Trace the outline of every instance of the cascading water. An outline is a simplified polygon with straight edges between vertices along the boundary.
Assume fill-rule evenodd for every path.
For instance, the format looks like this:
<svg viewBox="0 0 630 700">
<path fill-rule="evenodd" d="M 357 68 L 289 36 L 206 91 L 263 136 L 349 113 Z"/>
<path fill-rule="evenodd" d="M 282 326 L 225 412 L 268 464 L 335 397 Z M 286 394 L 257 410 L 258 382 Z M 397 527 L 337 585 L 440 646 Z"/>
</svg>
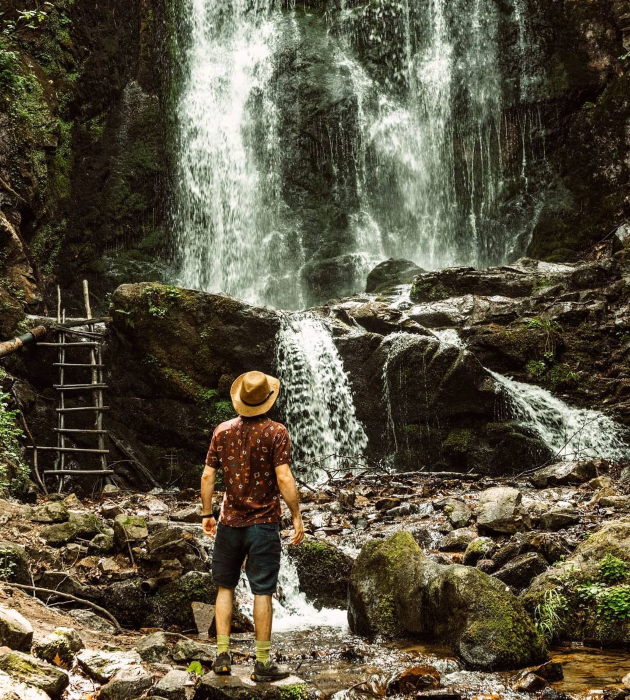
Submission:
<svg viewBox="0 0 630 700">
<path fill-rule="evenodd" d="M 616 461 L 623 461 L 630 459 L 630 451 L 628 430 L 604 414 L 594 410 L 576 408 L 568 405 L 543 388 L 533 385 L 518 382 L 488 370 L 502 388 L 508 403 L 508 409 L 514 418 L 533 431 L 547 446 L 557 459 L 567 459 L 604 458 Z"/>
<path fill-rule="evenodd" d="M 343 466 L 352 467 L 354 463 L 346 461 L 343 457 L 360 457 L 367 446 L 367 438 L 361 424 L 357 419 L 348 378 L 330 332 L 322 319 L 310 314 L 300 314 L 286 317 L 277 337 L 277 372 L 284 386 L 291 389 L 281 394 L 280 403 L 284 418 L 297 450 L 296 458 L 300 461 L 312 462 L 321 459 L 321 464 L 307 466 L 305 471 L 310 480 L 317 480 L 325 476 L 323 469 L 335 471 Z"/>
</svg>

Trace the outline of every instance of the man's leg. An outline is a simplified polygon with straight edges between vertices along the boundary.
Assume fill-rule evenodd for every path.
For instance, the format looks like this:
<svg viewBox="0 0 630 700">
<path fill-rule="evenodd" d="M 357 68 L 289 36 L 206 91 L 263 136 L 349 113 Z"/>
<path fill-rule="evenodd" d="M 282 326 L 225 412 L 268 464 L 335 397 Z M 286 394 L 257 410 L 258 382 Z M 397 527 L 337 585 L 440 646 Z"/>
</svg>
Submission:
<svg viewBox="0 0 630 700">
<path fill-rule="evenodd" d="M 254 595 L 254 616 L 256 647 L 256 661 L 268 665 L 270 659 L 271 639 L 271 634 L 273 614 L 272 597 L 269 595 Z"/>
<path fill-rule="evenodd" d="M 234 589 L 229 588 L 219 587 L 216 602 L 215 616 L 217 637 L 217 655 L 230 652 L 230 638 L 232 617 Z"/>
</svg>

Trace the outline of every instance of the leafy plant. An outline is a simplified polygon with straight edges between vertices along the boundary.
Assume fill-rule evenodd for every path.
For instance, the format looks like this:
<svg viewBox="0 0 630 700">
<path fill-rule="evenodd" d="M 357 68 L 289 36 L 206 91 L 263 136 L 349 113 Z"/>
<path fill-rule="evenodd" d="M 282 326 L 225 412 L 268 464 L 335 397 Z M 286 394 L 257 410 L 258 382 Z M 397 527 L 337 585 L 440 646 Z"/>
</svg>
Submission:
<svg viewBox="0 0 630 700">
<path fill-rule="evenodd" d="M 628 563 L 609 553 L 600 561 L 599 569 L 600 579 L 609 584 L 614 584 L 624 580 L 627 577 L 630 570 Z"/>
<path fill-rule="evenodd" d="M 604 590 L 599 594 L 597 611 L 599 615 L 609 620 L 625 621 L 630 619 L 630 585 L 619 585 Z"/>
<path fill-rule="evenodd" d="M 16 563 L 12 559 L 9 552 L 6 550 L 0 550 L 0 580 L 5 581 L 9 581 L 16 567 Z"/>
<path fill-rule="evenodd" d="M 536 606 L 534 613 L 534 620 L 537 631 L 544 637 L 547 642 L 550 642 L 557 636 L 562 625 L 562 614 L 568 610 L 567 599 L 556 589 L 550 589 L 544 592 L 543 600 L 540 604 Z"/>
<path fill-rule="evenodd" d="M 563 330 L 561 325 L 555 321 L 547 319 L 542 319 L 537 317 L 528 320 L 526 323 L 526 328 L 533 330 L 542 330 L 545 334 L 545 338 L 544 357 L 547 362 L 553 362 L 556 352 L 557 343 Z"/>
<path fill-rule="evenodd" d="M 203 668 L 200 662 L 198 661 L 193 661 L 189 666 L 187 669 L 188 674 L 189 673 L 193 673 L 199 676 L 203 676 Z"/>
<path fill-rule="evenodd" d="M 0 391 L 0 493 L 4 491 L 13 494 L 19 493 L 23 488 L 28 480 L 29 472 L 28 466 L 23 463 L 19 440 L 24 435 L 21 429 L 17 427 L 16 422 L 19 410 L 9 410 L 10 395 Z"/>
</svg>

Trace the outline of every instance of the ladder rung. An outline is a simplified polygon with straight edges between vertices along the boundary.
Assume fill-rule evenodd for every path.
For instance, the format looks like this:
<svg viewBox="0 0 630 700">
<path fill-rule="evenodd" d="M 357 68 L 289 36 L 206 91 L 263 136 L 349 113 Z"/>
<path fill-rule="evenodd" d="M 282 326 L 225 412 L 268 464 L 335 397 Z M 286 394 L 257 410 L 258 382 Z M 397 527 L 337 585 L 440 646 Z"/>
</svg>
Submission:
<svg viewBox="0 0 630 700">
<path fill-rule="evenodd" d="M 69 343 L 49 342 L 43 342 L 37 343 L 38 346 L 61 347 L 97 347 L 103 344 L 100 343 L 89 341 L 84 342 Z"/>
<path fill-rule="evenodd" d="M 60 391 L 85 390 L 92 390 L 108 388 L 108 385 L 101 383 L 95 384 L 79 384 L 57 385 L 53 385 L 56 390 Z"/>
<path fill-rule="evenodd" d="M 114 470 L 108 470 L 105 469 L 101 470 L 47 470 L 43 471 L 43 475 L 82 475 L 93 474 L 106 475 L 115 474 Z"/>
<path fill-rule="evenodd" d="M 102 368 L 106 365 L 102 364 L 78 363 L 65 363 L 57 362 L 52 364 L 54 366 L 65 367 L 75 367 L 96 368 Z"/>
<path fill-rule="evenodd" d="M 97 412 L 100 411 L 106 411 L 111 409 L 107 406 L 98 407 L 90 406 L 88 407 L 59 408 L 55 409 L 58 413 L 78 412 L 95 411 Z"/>
<path fill-rule="evenodd" d="M 53 431 L 60 433 L 66 433 L 89 434 L 108 434 L 108 430 L 92 429 L 83 429 L 61 428 L 54 428 Z"/>
<path fill-rule="evenodd" d="M 29 449 L 36 449 L 39 451 L 49 451 L 81 453 L 106 454 L 109 454 L 109 450 L 92 449 L 84 448 L 57 447 L 47 446 L 30 446 L 30 445 L 26 447 Z"/>
</svg>

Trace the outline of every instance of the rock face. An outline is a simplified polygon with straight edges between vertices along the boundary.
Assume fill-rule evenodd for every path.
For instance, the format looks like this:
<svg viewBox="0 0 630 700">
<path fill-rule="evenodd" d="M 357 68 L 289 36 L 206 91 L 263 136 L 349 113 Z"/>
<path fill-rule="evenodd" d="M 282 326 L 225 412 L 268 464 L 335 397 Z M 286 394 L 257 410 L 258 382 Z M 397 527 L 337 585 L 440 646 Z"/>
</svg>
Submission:
<svg viewBox="0 0 630 700">
<path fill-rule="evenodd" d="M 300 589 L 319 607 L 332 607 L 345 608 L 347 603 L 348 585 L 352 563 L 352 559 L 332 545 L 323 541 L 308 538 L 299 545 L 288 547 L 288 554 L 295 563 L 300 583 Z"/>
<path fill-rule="evenodd" d="M 369 274 L 367 280 L 365 292 L 381 292 L 397 285 L 406 284 L 411 284 L 416 275 L 425 272 L 414 263 L 408 260 L 391 258 L 376 266 Z"/>
<path fill-rule="evenodd" d="M 14 610 L 0 606 L 0 646 L 6 646 L 14 650 L 29 652 L 33 636 L 33 629 L 30 623 L 21 614 Z"/>
<path fill-rule="evenodd" d="M 351 575 L 348 612 L 351 629 L 360 635 L 382 633 L 447 641 L 464 661 L 467 667 L 485 670 L 520 667 L 543 660 L 546 655 L 543 642 L 536 632 L 531 619 L 518 601 L 503 584 L 473 568 L 454 565 L 446 566 L 434 563 L 423 554 L 410 533 L 402 531 L 383 541 L 372 541 L 365 545 L 356 562 Z"/>
</svg>

